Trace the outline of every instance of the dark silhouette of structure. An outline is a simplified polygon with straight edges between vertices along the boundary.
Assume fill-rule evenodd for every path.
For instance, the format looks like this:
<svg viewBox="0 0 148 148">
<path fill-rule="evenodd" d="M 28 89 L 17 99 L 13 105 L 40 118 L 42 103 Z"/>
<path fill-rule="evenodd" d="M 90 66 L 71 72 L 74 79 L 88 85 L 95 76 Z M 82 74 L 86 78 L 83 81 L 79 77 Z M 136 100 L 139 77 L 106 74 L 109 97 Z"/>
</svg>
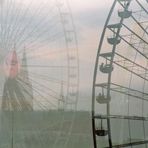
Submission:
<svg viewBox="0 0 148 148">
<path fill-rule="evenodd" d="M 16 52 L 15 50 L 6 58 L 5 63 L 6 78 L 3 90 L 2 103 L 2 110 L 9 111 L 29 111 L 33 110 L 33 94 L 31 82 L 29 80 L 28 74 L 27 61 L 25 49 L 24 51 L 21 66 L 19 63 Z"/>
</svg>

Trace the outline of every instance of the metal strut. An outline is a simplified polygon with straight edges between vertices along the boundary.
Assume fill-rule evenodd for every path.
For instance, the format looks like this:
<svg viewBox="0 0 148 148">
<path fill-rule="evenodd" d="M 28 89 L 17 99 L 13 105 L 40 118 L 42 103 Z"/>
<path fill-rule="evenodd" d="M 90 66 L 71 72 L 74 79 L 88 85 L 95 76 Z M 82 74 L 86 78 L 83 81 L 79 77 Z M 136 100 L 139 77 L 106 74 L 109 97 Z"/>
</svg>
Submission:
<svg viewBox="0 0 148 148">
<path fill-rule="evenodd" d="M 123 20 L 127 17 L 120 17 L 121 19 L 119 23 L 118 24 L 108 25 L 110 18 L 116 5 L 116 2 L 120 2 L 118 0 L 115 0 L 111 8 L 105 24 L 100 41 L 99 48 L 98 46 L 98 51 L 96 61 L 94 73 L 93 85 L 92 102 L 92 126 L 93 132 L 94 148 L 97 148 L 96 136 L 95 119 L 95 98 L 95 85 L 97 73 L 98 65 L 99 61 L 99 57 L 101 56 L 105 58 L 109 55 L 110 60 L 108 61 L 110 62 L 108 67 L 106 68 L 104 64 L 100 65 L 100 71 L 103 73 L 108 74 L 107 92 L 106 98 L 110 98 L 111 77 L 113 69 L 113 63 L 115 52 L 115 51 L 117 44 L 119 44 L 121 40 L 120 36 L 120 32 L 122 27 Z M 107 53 L 100 55 L 100 52 L 102 47 L 103 41 L 107 27 L 109 29 L 113 29 L 115 33 L 114 33 L 112 38 L 108 38 L 108 43 L 112 45 L 112 51 L 111 53 Z M 111 148 L 113 146 L 112 144 L 111 131 L 110 118 L 106 118 L 107 122 L 108 138 L 109 147 Z M 128 11 L 129 3 L 130 5 L 131 0 L 127 0 L 129 1 L 123 0 L 122 1 L 127 1 L 125 2 L 124 7 L 125 5 L 124 11 Z M 106 104 L 107 110 L 106 108 L 107 114 L 107 116 L 110 116 L 110 102 L 109 100 Z M 100 102 L 99 98 L 104 101 L 102 96 L 103 95 L 99 95 L 97 99 L 99 100 L 97 101 L 101 103 L 102 103 L 102 101 Z M 104 103 L 103 101 L 103 105 Z M 131 16 L 131 13 L 130 14 Z"/>
<path fill-rule="evenodd" d="M 97 73 L 98 63 L 99 65 L 98 61 L 100 52 L 102 47 L 103 41 L 105 34 L 107 26 L 109 22 L 111 16 L 113 12 L 115 6 L 117 2 L 117 0 L 114 0 L 114 1 L 111 8 L 105 24 L 104 27 L 100 40 L 100 44 L 99 45 L 97 54 L 95 67 L 94 72 L 93 84 L 92 97 L 92 124 L 93 138 L 94 148 L 97 148 L 96 134 L 95 131 L 95 121 L 94 117 L 95 113 L 95 104 L 94 106 L 95 102 L 95 84 Z M 112 146 L 111 138 L 111 134 L 108 134 L 109 140 L 109 145 Z M 108 121 L 108 128 L 109 126 L 108 130 L 110 130 L 110 121 Z"/>
</svg>

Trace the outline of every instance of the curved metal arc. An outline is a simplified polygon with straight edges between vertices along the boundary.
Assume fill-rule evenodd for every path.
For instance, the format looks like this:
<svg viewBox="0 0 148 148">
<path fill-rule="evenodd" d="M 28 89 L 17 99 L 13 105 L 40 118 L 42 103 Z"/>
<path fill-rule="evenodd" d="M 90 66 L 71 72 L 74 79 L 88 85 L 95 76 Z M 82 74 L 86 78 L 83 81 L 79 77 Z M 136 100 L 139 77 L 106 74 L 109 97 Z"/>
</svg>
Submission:
<svg viewBox="0 0 148 148">
<path fill-rule="evenodd" d="M 77 104 L 79 93 L 78 95 L 79 85 L 79 65 L 78 50 L 78 46 L 76 34 L 75 27 L 73 20 L 72 13 L 71 15 L 71 10 L 69 5 L 68 0 L 65 1 L 65 2 L 67 6 L 68 10 L 68 11 L 67 15 L 63 17 L 64 12 L 63 14 L 62 9 L 59 5 L 58 9 L 60 16 L 61 22 L 63 29 L 64 34 L 65 36 L 65 40 L 67 51 L 67 72 L 68 76 L 70 75 L 71 71 L 71 65 L 70 65 L 72 61 L 70 60 L 71 52 L 71 42 L 68 41 L 70 36 L 69 32 L 75 37 L 73 38 L 72 39 L 72 40 L 76 46 L 75 47 L 77 59 L 77 71 L 76 73 L 77 77 L 76 84 L 77 82 L 77 87 L 76 91 L 77 95 L 76 94 L 75 99 L 72 103 L 72 104 L 74 108 L 74 109 L 71 110 L 76 110 L 77 108 Z M 67 105 L 68 107 L 68 102 L 70 95 L 69 95 L 71 91 L 69 90 L 73 89 L 73 86 L 70 85 L 72 81 L 69 76 L 67 82 L 68 83 L 67 90 L 66 103 L 65 107 L 68 108 Z M 67 146 L 71 132 L 72 132 L 73 122 L 75 117 L 75 113 L 73 113 L 70 127 L 67 134 L 69 135 L 64 144 L 65 147 L 67 147 Z M 68 18 L 71 22 L 71 24 L 70 29 L 65 26 L 68 26 L 64 23 L 64 19 L 67 17 L 68 14 Z M 56 143 L 55 141 L 54 147 L 56 147 Z M 60 135 L 59 135 L 57 139 L 61 138 L 60 137 Z M 57 5 L 58 4 L 58 0 L 56 0 Z M 60 0 L 59 3 L 60 5 Z M 64 121 L 64 118 L 63 119 Z"/>
<path fill-rule="evenodd" d="M 63 11 L 62 4 L 61 6 L 60 1 L 56 0 L 57 6 L 59 13 L 61 21 L 61 23 L 62 25 L 65 38 L 66 47 L 67 51 L 67 72 L 68 76 L 69 76 L 72 70 L 71 70 L 70 66 L 72 62 L 70 59 L 71 53 L 72 55 L 72 51 L 71 42 L 73 42 L 76 46 L 75 45 L 76 54 L 75 52 L 77 59 L 76 57 L 77 61 L 75 61 L 77 64 L 77 68 L 78 70 L 76 70 L 77 80 L 76 79 L 77 83 L 77 88 L 76 92 L 77 94 L 75 98 L 76 101 L 75 102 L 73 105 L 74 109 L 72 110 L 76 110 L 78 97 L 79 78 L 79 68 L 78 51 L 78 46 L 76 36 L 75 28 L 72 15 L 71 12 L 71 11 L 68 1 L 66 0 L 65 3 L 68 9 L 65 13 L 65 11 Z M 71 87 L 70 85 L 73 80 L 68 77 L 67 84 L 68 82 L 67 91 L 68 93 L 66 94 L 69 94 L 71 89 L 73 89 L 72 85 Z M 69 26 L 68 28 L 66 23 L 65 25 L 65 19 L 71 22 L 72 23 L 69 23 L 68 22 Z M 67 95 L 66 99 L 68 102 L 69 96 L 69 95 Z M 71 40 L 73 41 L 69 41 L 69 38 L 73 38 Z M 66 109 L 67 107 L 68 103 L 67 105 L 66 103 Z"/>
<path fill-rule="evenodd" d="M 69 1 L 67 0 L 66 1 L 70 14 L 70 17 L 71 19 L 73 31 L 75 44 L 76 44 L 76 48 L 77 60 L 77 75 L 78 73 L 77 81 L 77 85 L 78 83 L 77 88 L 77 93 L 76 102 L 77 102 L 78 101 L 79 93 L 78 94 L 79 86 L 79 56 L 78 47 L 78 43 L 76 31 L 76 28 L 73 20 L 72 11 L 70 7 Z M 77 108 L 77 103 L 76 103 L 75 107 L 75 111 Z"/>
<path fill-rule="evenodd" d="M 39 91 L 35 88 L 34 88 L 36 93 L 38 93 L 36 91 Z M 70 84 L 72 83 L 68 83 L 72 86 L 70 87 L 74 87 Z M 73 55 L 73 56 L 77 56 L 75 55 L 77 54 Z M 77 61 L 75 59 L 75 61 L 73 63 Z M 63 123 L 62 121 L 61 123 Z M 71 54 L 72 56 L 72 53 Z M 71 67 L 70 66 L 70 68 L 71 68 Z M 78 91 L 77 90 L 77 92 L 78 92 Z"/>
<path fill-rule="evenodd" d="M 94 71 L 93 81 L 92 96 L 92 126 L 93 136 L 94 148 L 97 148 L 96 136 L 95 131 L 95 121 L 94 117 L 95 113 L 95 85 L 97 73 L 97 70 L 99 62 L 99 56 L 102 46 L 104 37 L 106 32 L 107 26 L 108 24 L 114 9 L 117 2 L 117 0 L 114 0 L 114 1 L 110 10 L 109 14 L 105 23 L 103 31 L 101 36 L 99 45 L 97 53 L 95 66 Z M 111 146 L 112 145 L 111 141 L 109 145 Z M 110 135 L 109 138 L 110 140 Z"/>
<path fill-rule="evenodd" d="M 108 76 L 108 83 L 107 94 L 107 98 L 111 97 L 110 96 L 110 94 L 111 80 L 112 72 L 110 72 Z M 111 120 L 107 119 L 109 134 L 109 146 L 112 147 L 111 130 L 110 127 L 110 121 Z M 115 52 L 117 46 L 116 42 L 113 46 L 112 51 L 113 56 L 112 56 L 110 61 L 110 65 L 114 64 L 113 63 Z M 120 26 L 117 30 L 115 39 L 117 40 L 119 37 L 121 29 L 121 28 Z M 110 115 L 110 103 L 108 103 L 107 106 L 107 115 Z M 130 0 L 128 4 L 126 5 L 124 9 L 127 10 L 131 1 L 132 0 Z M 120 24 L 121 25 L 123 23 L 124 19 L 125 18 L 121 18 L 119 25 Z"/>
<path fill-rule="evenodd" d="M 73 19 L 72 12 L 70 7 L 69 2 L 70 1 L 66 0 L 67 6 L 69 13 L 70 19 L 72 24 L 71 27 L 72 28 L 71 33 L 73 34 L 74 38 L 73 40 L 75 44 L 75 47 L 77 59 L 76 63 L 77 61 L 77 73 L 76 71 L 77 75 L 77 81 L 76 79 L 77 86 L 75 100 L 72 101 L 72 105 L 74 105 L 74 110 L 78 109 L 77 108 L 77 104 L 79 95 L 78 89 L 79 91 L 79 59 L 78 50 L 78 46 L 77 35 L 75 29 L 75 25 Z M 71 123 L 71 125 L 67 134 L 69 135 L 68 138 L 67 138 L 65 143 L 64 146 L 67 147 L 70 135 L 72 131 L 72 128 L 74 124 L 75 113 L 73 113 Z M 70 45 L 68 41 L 67 43 L 67 48 L 69 53 L 68 54 L 68 61 L 70 65 L 70 53 L 71 55 L 70 49 Z M 70 85 L 70 84 L 72 81 L 71 79 L 70 81 L 70 77 L 68 81 L 69 83 L 69 87 Z M 70 73 L 71 69 L 69 64 L 69 72 L 67 73 Z M 70 89 L 68 86 L 68 90 L 70 94 Z M 72 85 L 71 88 L 73 88 Z M 63 26 L 64 28 L 64 23 Z M 68 104 L 68 101 L 67 102 Z"/>
</svg>

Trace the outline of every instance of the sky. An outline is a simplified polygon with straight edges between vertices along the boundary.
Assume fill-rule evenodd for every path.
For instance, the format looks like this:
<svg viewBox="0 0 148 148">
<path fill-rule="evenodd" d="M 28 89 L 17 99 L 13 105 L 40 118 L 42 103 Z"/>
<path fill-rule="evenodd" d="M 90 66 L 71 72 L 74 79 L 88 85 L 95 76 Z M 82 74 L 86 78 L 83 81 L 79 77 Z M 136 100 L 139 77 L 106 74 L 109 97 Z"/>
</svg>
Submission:
<svg viewBox="0 0 148 148">
<path fill-rule="evenodd" d="M 78 109 L 82 109 L 91 110 L 91 102 L 92 96 L 91 98 L 92 92 L 92 85 L 94 69 L 97 51 L 101 34 L 108 14 L 110 9 L 113 2 L 113 0 L 87 0 L 83 1 L 75 0 L 69 0 L 69 2 L 72 12 L 74 21 L 76 28 L 77 37 L 79 50 L 80 68 L 80 87 L 79 91 L 80 91 L 78 106 Z M 139 89 L 141 87 L 140 84 L 143 81 L 138 82 L 138 78 L 135 78 L 137 79 L 132 82 L 135 88 Z M 125 44 L 123 44 L 123 45 L 125 49 L 128 48 L 124 52 L 128 58 L 128 54 L 130 54 L 129 50 L 129 46 L 125 46 Z M 138 8 L 137 5 L 132 5 L 132 9 L 136 12 L 136 10 L 139 10 L 139 6 Z M 114 22 L 118 22 L 119 17 L 113 15 L 114 18 L 112 18 Z M 133 29 L 135 28 L 136 33 L 138 29 L 137 30 L 134 23 L 131 27 Z M 114 79 L 118 80 L 120 79 L 121 82 L 121 78 L 117 79 L 118 75 L 116 75 Z M 117 6 L 118 11 L 121 8 Z M 122 72 L 126 72 L 124 70 L 120 73 L 122 76 Z M 125 82 L 129 80 L 126 77 L 126 81 L 124 80 Z M 135 52 L 131 51 L 131 53 L 135 54 Z M 140 1 L 145 3 L 145 0 Z M 141 62 L 139 61 L 137 60 L 137 62 Z M 127 84 L 130 82 L 127 82 L 126 86 Z M 128 23 L 130 22 L 125 22 Z"/>
<path fill-rule="evenodd" d="M 49 13 L 49 10 L 52 11 L 52 3 L 53 0 L 50 1 L 51 7 L 45 4 L 50 2 L 48 0 L 43 1 L 29 0 L 22 0 L 24 1 L 18 0 L 12 1 L 17 3 L 11 3 L 11 1 L 5 0 L 1 2 L 3 12 L 7 11 L 7 13 L 1 13 L 1 23 L 2 28 L 6 28 L 1 30 L 2 38 L 1 42 L 3 43 L 1 49 L 5 49 L 9 50 L 10 46 L 13 50 L 15 41 L 15 47 L 18 52 L 18 55 L 20 59 L 22 51 L 26 47 L 27 51 L 31 49 L 33 51 L 27 53 L 28 57 L 38 56 L 42 58 L 42 63 L 38 63 L 35 58 L 34 62 L 30 64 L 43 64 L 47 60 L 50 64 L 57 63 L 55 58 L 59 58 L 56 53 L 56 57 L 52 55 L 42 56 L 43 50 L 47 51 L 47 49 L 52 47 L 52 51 L 56 50 L 56 42 L 49 44 L 48 40 L 41 42 L 48 37 L 50 32 L 53 36 L 55 32 L 58 32 L 57 28 L 61 30 L 61 23 L 59 27 L 57 22 L 57 27 L 53 27 L 55 25 L 57 17 L 53 15 L 56 9 L 53 9 L 53 13 Z M 93 72 L 95 64 L 95 60 L 100 36 L 107 16 L 113 0 L 87 0 L 83 1 L 77 0 L 68 0 L 76 30 L 78 44 L 79 54 L 80 77 L 79 88 L 79 93 L 78 110 L 90 110 L 91 106 L 91 92 L 92 88 Z M 53 30 L 48 25 L 49 20 Z M 5 43 L 9 42 L 5 48 Z M 42 11 L 38 8 L 42 8 L 42 7 L 46 9 L 41 9 Z M 50 18 L 53 18 L 54 21 L 51 21 Z M 34 43 L 34 38 L 36 39 L 36 43 Z M 42 49 L 38 49 L 41 45 Z M 58 75 L 57 70 L 56 73 L 55 75 Z M 7 35 L 6 32 L 10 32 Z M 10 38 L 8 41 L 7 37 Z M 62 43 L 61 45 L 60 49 L 62 47 Z M 48 61 L 50 57 L 50 62 Z M 28 58 L 29 63 L 30 62 Z"/>
<path fill-rule="evenodd" d="M 99 44 L 99 41 L 103 28 L 105 22 L 110 8 L 113 1 L 114 0 L 87 0 L 83 1 L 77 0 L 69 0 L 69 3 L 71 8 L 74 21 L 76 28 L 77 37 L 79 50 L 80 70 L 80 87 L 79 92 L 80 92 L 78 105 L 78 109 L 83 109 L 90 110 L 91 106 L 91 97 L 92 87 L 93 73 L 95 64 L 95 60 L 97 51 L 97 48 Z"/>
<path fill-rule="evenodd" d="M 80 73 L 79 74 L 80 78 L 79 85 L 79 97 L 77 106 L 78 110 L 91 110 L 92 90 L 92 84 L 97 50 L 102 31 L 108 14 L 112 4 L 114 0 L 68 0 L 71 10 L 75 26 L 75 30 L 77 35 L 78 46 L 79 52 L 79 68 Z M 44 69 L 43 71 L 34 71 L 30 74 L 30 78 L 37 76 L 38 83 L 33 81 L 33 86 L 36 83 L 37 87 L 39 88 L 41 93 L 48 92 L 48 96 L 42 96 L 36 100 L 36 95 L 33 100 L 40 102 L 44 101 L 45 105 L 48 101 L 43 99 L 46 97 L 50 99 L 49 95 L 51 95 L 49 91 L 49 85 L 46 81 L 42 76 L 49 74 L 49 69 L 48 72 Z M 114 108 L 118 113 L 126 111 L 127 113 L 128 109 L 122 104 L 126 103 L 128 97 L 124 98 L 119 102 L 118 100 L 124 96 L 118 94 L 118 96 L 111 96 L 115 101 L 111 102 Z M 36 18 L 34 17 L 29 17 L 30 13 L 27 13 L 26 17 L 20 24 L 25 26 L 25 21 L 27 25 L 29 20 L 34 19 L 33 23 L 30 26 L 30 30 L 34 29 L 34 24 L 38 21 L 42 22 L 43 17 L 46 16 L 46 8 L 45 13 L 43 10 L 43 16 L 42 15 L 35 14 Z M 31 35 L 28 42 L 33 41 L 35 36 L 38 36 L 40 32 L 45 31 L 44 35 L 39 37 L 39 43 L 50 34 L 46 30 L 52 29 L 47 27 L 41 27 L 39 24 L 39 29 Z M 41 64 L 41 66 L 46 66 L 45 61 L 51 64 L 55 63 L 57 64 L 55 59 L 60 57 L 54 57 L 50 54 L 46 57 L 41 55 L 45 60 L 41 59 L 42 63 L 36 63 L 37 64 Z M 139 102 L 134 100 L 131 104 L 135 108 L 131 114 L 136 114 L 135 109 L 139 113 L 139 109 L 144 108 L 143 105 L 143 101 Z M 53 76 L 62 74 L 59 71 L 55 71 L 50 69 L 50 73 L 54 75 Z M 46 44 L 47 46 L 52 47 L 53 53 L 56 42 L 53 44 L 53 48 L 47 41 Z M 39 55 L 48 47 L 37 50 Z M 140 84 L 133 84 L 136 86 L 141 87 L 141 79 L 139 79 Z M 26 2 L 26 4 L 30 4 L 30 0 L 25 0 L 22 2 Z M 47 86 L 47 91 L 45 86 L 39 84 L 40 82 L 43 83 Z M 54 91 L 57 91 L 57 87 L 54 83 Z M 35 52 L 32 52 L 31 56 L 35 56 Z M 40 44 L 37 44 L 37 47 L 35 45 L 34 48 L 36 49 Z M 147 103 L 145 107 L 147 114 Z M 50 32 L 54 33 L 55 29 Z M 122 75 L 117 78 L 121 79 Z M 124 48 L 124 52 L 128 51 Z M 34 63 L 29 63 L 33 64 L 37 61 L 35 59 Z M 51 90 L 53 94 L 52 95 L 56 93 Z M 38 8 L 39 3 L 36 3 Z M 50 97 L 55 98 L 55 95 Z M 33 12 L 34 11 L 30 11 L 32 15 Z M 50 108 L 46 105 L 47 109 Z M 38 75 L 42 73 L 44 75 Z M 17 39 L 19 40 L 20 35 Z M 36 1 L 38 2 L 38 0 L 33 0 Z M 4 35 L 6 38 L 5 32 Z M 122 71 L 119 72 L 122 74 Z M 45 42 L 41 43 L 44 44 Z M 120 80 L 123 81 L 125 80 Z M 143 80 L 142 83 L 143 85 Z M 131 98 L 134 99 L 136 98 Z M 53 100 L 48 100 L 51 101 Z M 57 104 L 57 99 L 56 102 Z M 141 116 L 141 111 L 140 114 Z M 143 111 L 142 114 L 143 116 Z"/>
<path fill-rule="evenodd" d="M 63 31 L 63 27 L 61 23 L 61 19 L 59 14 L 58 7 L 55 7 L 55 0 L 43 0 L 45 1 L 40 0 L 36 1 L 37 0 L 23 0 L 25 1 L 17 0 L 12 1 L 6 0 L 3 3 L 2 11 L 0 14 L 1 31 L 0 29 L 1 37 L 1 42 L 0 47 L 3 52 L 7 49 L 8 51 L 16 48 L 20 60 L 25 47 L 27 54 L 28 63 L 32 65 L 34 64 L 38 65 L 43 68 L 46 64 L 57 66 L 58 64 L 67 65 L 67 48 L 65 48 L 65 35 Z M 77 36 L 79 57 L 79 70 L 80 72 L 79 91 L 78 110 L 91 110 L 92 90 L 92 85 L 96 56 L 100 38 L 106 19 L 112 4 L 114 0 L 87 0 L 83 1 L 77 0 L 63 0 L 69 2 L 70 7 Z M 68 72 L 63 69 L 63 70 L 50 69 L 50 71 L 46 69 L 38 71 L 36 68 L 36 72 L 33 67 L 30 67 L 30 78 L 34 78 L 36 82 L 36 80 L 41 79 L 37 82 L 43 83 L 48 87 L 52 88 L 55 91 L 60 92 L 61 87 L 56 84 L 52 84 L 49 80 L 50 85 L 44 82 L 41 78 L 42 74 L 50 75 L 55 76 L 61 81 L 63 76 L 66 81 L 67 81 Z M 116 11 L 112 16 L 111 22 L 114 21 L 118 22 L 119 18 Z M 108 49 L 108 45 L 110 48 L 110 45 L 105 43 L 105 48 L 102 48 L 105 53 Z M 122 50 L 120 51 L 127 55 L 129 51 L 127 47 L 127 50 Z M 33 74 L 39 74 L 37 79 Z M 32 82 L 33 86 L 37 87 L 35 82 Z M 40 87 L 40 91 L 44 96 L 43 92 Z M 119 10 L 120 6 L 117 5 L 117 9 Z M 48 95 L 46 91 L 46 96 L 48 99 Z M 69 30 L 71 29 L 67 24 Z M 56 103 L 57 105 L 57 101 L 55 98 Z M 8 13 L 3 13 L 6 11 Z M 58 95 L 59 98 L 59 93 L 57 93 Z"/>
</svg>

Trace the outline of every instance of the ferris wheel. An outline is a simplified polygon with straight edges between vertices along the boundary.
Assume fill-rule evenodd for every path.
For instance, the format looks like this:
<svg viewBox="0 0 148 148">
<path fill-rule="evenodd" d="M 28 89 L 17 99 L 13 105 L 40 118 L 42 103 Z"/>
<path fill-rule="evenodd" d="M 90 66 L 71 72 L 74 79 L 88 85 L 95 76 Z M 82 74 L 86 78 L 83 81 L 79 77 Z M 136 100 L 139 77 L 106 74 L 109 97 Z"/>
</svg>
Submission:
<svg viewBox="0 0 148 148">
<path fill-rule="evenodd" d="M 100 41 L 97 54 L 93 80 L 92 103 L 92 128 L 93 132 L 94 148 L 105 147 L 122 147 L 135 148 L 133 147 L 142 148 L 147 148 L 148 146 L 148 78 L 148 10 L 148 0 L 115 0 L 111 8 L 104 27 Z"/>
<path fill-rule="evenodd" d="M 67 134 L 70 134 L 74 115 L 77 107 L 79 80 L 79 72 L 78 49 L 75 28 L 69 5 L 66 0 L 3 0 L 0 4 L 0 58 L 0 65 L 1 69 L 0 74 L 0 80 L 1 112 L 10 116 L 9 120 L 13 121 L 13 124 L 17 124 L 17 116 L 23 119 L 23 115 L 22 112 L 27 112 L 31 114 L 30 117 L 26 117 L 26 122 L 28 119 L 28 126 L 32 121 L 31 117 L 39 113 L 39 121 L 36 116 L 35 121 L 41 122 L 39 128 L 41 133 L 51 127 L 57 122 L 59 123 L 58 128 L 54 131 L 55 136 L 52 147 L 56 147 L 57 144 L 61 137 L 60 129 L 63 128 L 65 120 L 65 112 L 70 112 L 71 117 L 69 122 Z M 17 147 L 17 137 L 10 133 L 5 139 L 11 136 L 12 146 Z M 49 125 L 49 121 L 45 120 L 48 118 L 48 113 L 53 114 L 49 116 L 52 116 L 56 115 L 60 117 L 51 117 L 53 121 Z M 17 131 L 17 125 L 11 128 L 16 135 Z M 65 137 L 64 144 L 66 145 L 69 139 Z M 2 143 L 1 147 L 9 144 L 6 142 Z M 36 134 L 41 138 L 37 140 L 43 139 L 42 138 L 41 134 Z M 1 122 L 5 122 L 5 119 L 1 118 Z M 41 147 L 42 140 L 38 146 Z M 1 129 L 4 129 L 3 124 Z M 21 115 L 18 115 L 20 111 Z M 43 144 L 42 147 L 46 147 Z"/>
</svg>

